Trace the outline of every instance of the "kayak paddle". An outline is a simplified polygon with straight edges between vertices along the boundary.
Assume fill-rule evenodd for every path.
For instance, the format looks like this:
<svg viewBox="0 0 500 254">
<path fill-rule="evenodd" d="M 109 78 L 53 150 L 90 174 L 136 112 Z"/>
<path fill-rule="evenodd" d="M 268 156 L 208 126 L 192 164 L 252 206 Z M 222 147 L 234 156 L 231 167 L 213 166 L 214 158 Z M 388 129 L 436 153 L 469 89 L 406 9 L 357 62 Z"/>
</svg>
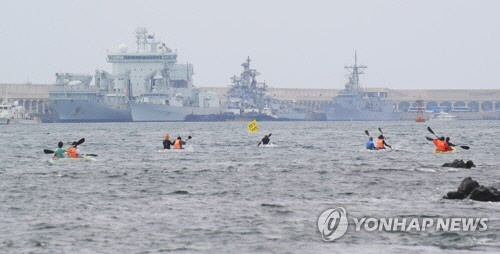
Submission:
<svg viewBox="0 0 500 254">
<path fill-rule="evenodd" d="M 53 150 L 45 149 L 44 148 L 44 153 L 47 154 L 52 154 L 55 152 Z"/>
<path fill-rule="evenodd" d="M 370 136 L 369 132 L 367 131 L 369 130 L 365 130 L 365 134 L 368 136 Z"/>
<path fill-rule="evenodd" d="M 258 148 L 262 142 L 263 141 L 260 141 L 257 146 Z M 271 133 L 267 136 L 269 137 L 273 134 Z"/>
<path fill-rule="evenodd" d="M 76 142 L 76 145 L 79 145 L 85 142 L 85 138 L 83 138 L 79 140 Z"/>
</svg>

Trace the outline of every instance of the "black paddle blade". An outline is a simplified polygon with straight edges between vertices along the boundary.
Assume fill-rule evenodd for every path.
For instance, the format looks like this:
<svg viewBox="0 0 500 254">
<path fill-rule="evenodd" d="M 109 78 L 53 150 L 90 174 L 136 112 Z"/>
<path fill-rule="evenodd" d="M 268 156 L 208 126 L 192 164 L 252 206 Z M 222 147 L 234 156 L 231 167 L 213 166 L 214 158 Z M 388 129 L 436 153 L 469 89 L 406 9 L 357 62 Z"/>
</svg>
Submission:
<svg viewBox="0 0 500 254">
<path fill-rule="evenodd" d="M 77 145 L 79 145 L 85 142 L 85 138 L 80 139 L 78 142 L 77 140 Z"/>
<path fill-rule="evenodd" d="M 434 131 L 429 127 L 427 127 L 427 130 L 431 133 L 435 135 Z"/>
<path fill-rule="evenodd" d="M 188 139 L 191 139 L 193 137 L 189 136 L 188 135 Z"/>
<path fill-rule="evenodd" d="M 468 150 L 471 148 L 468 146 L 459 146 L 463 149 Z"/>
<path fill-rule="evenodd" d="M 44 153 L 47 154 L 52 154 L 55 152 L 53 150 L 45 149 L 44 148 Z"/>
<path fill-rule="evenodd" d="M 380 127 L 378 129 L 381 134 L 383 134 L 383 132 Z"/>
<path fill-rule="evenodd" d="M 273 134 L 271 133 L 267 136 L 269 137 Z"/>
<path fill-rule="evenodd" d="M 434 139 L 426 136 L 426 139 L 429 141 L 433 141 Z"/>
<path fill-rule="evenodd" d="M 369 130 L 365 130 L 365 134 L 368 136 L 370 136 L 369 132 L 367 131 Z"/>
<path fill-rule="evenodd" d="M 85 154 L 85 156 L 97 157 L 99 155 L 95 154 Z"/>
</svg>

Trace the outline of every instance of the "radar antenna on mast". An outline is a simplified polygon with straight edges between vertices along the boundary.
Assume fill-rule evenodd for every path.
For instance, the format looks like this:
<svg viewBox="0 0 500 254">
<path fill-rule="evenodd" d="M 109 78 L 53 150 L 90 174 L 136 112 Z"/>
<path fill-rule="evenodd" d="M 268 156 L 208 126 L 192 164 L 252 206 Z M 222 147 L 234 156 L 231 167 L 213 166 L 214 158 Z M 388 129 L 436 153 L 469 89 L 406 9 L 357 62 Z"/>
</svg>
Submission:
<svg viewBox="0 0 500 254">
<path fill-rule="evenodd" d="M 345 86 L 346 90 L 361 90 L 361 86 L 359 82 L 359 76 L 360 74 L 364 74 L 364 70 L 368 67 L 364 65 L 357 65 L 357 53 L 355 50 L 355 62 L 353 66 L 345 66 L 344 68 L 348 70 L 349 74 L 349 79 Z"/>
<path fill-rule="evenodd" d="M 147 29 L 144 27 L 138 27 L 136 30 L 136 38 L 137 48 L 138 52 L 147 52 L 147 43 L 148 45 L 147 36 Z"/>
</svg>

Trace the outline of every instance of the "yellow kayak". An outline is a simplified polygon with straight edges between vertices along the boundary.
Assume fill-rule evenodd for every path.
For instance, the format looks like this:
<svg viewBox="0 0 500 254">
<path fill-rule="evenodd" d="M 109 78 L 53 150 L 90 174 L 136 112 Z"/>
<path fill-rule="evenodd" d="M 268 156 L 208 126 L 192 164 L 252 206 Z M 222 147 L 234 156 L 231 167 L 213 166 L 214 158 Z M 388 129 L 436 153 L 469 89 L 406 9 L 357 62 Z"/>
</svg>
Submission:
<svg viewBox="0 0 500 254">
<path fill-rule="evenodd" d="M 455 147 L 451 147 L 451 151 L 440 151 L 434 150 L 433 153 L 442 153 L 447 154 L 452 153 L 456 153 L 456 151 L 457 151 Z"/>
</svg>

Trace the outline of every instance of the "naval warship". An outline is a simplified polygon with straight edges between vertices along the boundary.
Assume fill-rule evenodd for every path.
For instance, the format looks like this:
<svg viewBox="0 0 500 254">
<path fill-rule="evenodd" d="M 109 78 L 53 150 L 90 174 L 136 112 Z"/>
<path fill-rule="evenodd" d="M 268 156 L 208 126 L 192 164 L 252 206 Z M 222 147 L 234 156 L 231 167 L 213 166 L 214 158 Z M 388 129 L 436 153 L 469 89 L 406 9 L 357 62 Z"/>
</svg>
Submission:
<svg viewBox="0 0 500 254">
<path fill-rule="evenodd" d="M 114 76 L 104 71 L 96 71 L 95 80 L 95 85 L 90 85 L 93 76 L 85 74 L 63 73 L 56 73 L 56 83 L 54 88 L 49 93 L 49 105 L 54 115 L 49 119 L 42 119 L 43 121 L 60 122 L 124 122 L 132 120 L 128 104 L 129 104 L 130 97 L 128 92 L 130 84 L 129 76 L 128 72 L 123 75 Z"/>
<path fill-rule="evenodd" d="M 278 120 L 278 117 L 274 113 L 271 107 L 273 100 L 267 93 L 267 86 L 265 82 L 258 82 L 256 78 L 260 73 L 255 70 L 250 68 L 250 57 L 247 57 L 246 61 L 241 64 L 243 71 L 239 76 L 234 75 L 231 79 L 232 84 L 226 95 L 226 107 L 225 120 L 243 120 L 247 119 L 266 120 Z"/>
<path fill-rule="evenodd" d="M 321 105 L 326 115 L 326 119 L 330 121 L 376 121 L 397 120 L 401 120 L 401 113 L 395 111 L 393 102 L 388 99 L 386 93 L 378 93 L 364 92 L 359 82 L 359 75 L 363 74 L 367 66 L 357 64 L 357 55 L 355 51 L 354 62 L 354 66 L 346 66 L 345 68 L 349 73 L 349 77 L 344 89 L 339 92 L 329 103 L 324 103 Z"/>
<path fill-rule="evenodd" d="M 133 121 L 182 121 L 199 118 L 203 119 L 209 116 L 216 116 L 221 114 L 221 101 L 216 93 L 204 91 L 194 86 L 192 81 L 193 67 L 190 63 L 182 64 L 177 61 L 178 53 L 168 48 L 164 43 L 155 41 L 154 35 L 148 35 L 146 28 L 139 28 L 136 32 L 136 36 L 138 48 L 137 53 L 129 53 L 125 54 L 121 53 L 111 55 L 111 60 L 117 68 L 128 69 L 134 69 L 134 74 L 131 78 L 133 100 L 130 104 L 130 108 Z"/>
</svg>

